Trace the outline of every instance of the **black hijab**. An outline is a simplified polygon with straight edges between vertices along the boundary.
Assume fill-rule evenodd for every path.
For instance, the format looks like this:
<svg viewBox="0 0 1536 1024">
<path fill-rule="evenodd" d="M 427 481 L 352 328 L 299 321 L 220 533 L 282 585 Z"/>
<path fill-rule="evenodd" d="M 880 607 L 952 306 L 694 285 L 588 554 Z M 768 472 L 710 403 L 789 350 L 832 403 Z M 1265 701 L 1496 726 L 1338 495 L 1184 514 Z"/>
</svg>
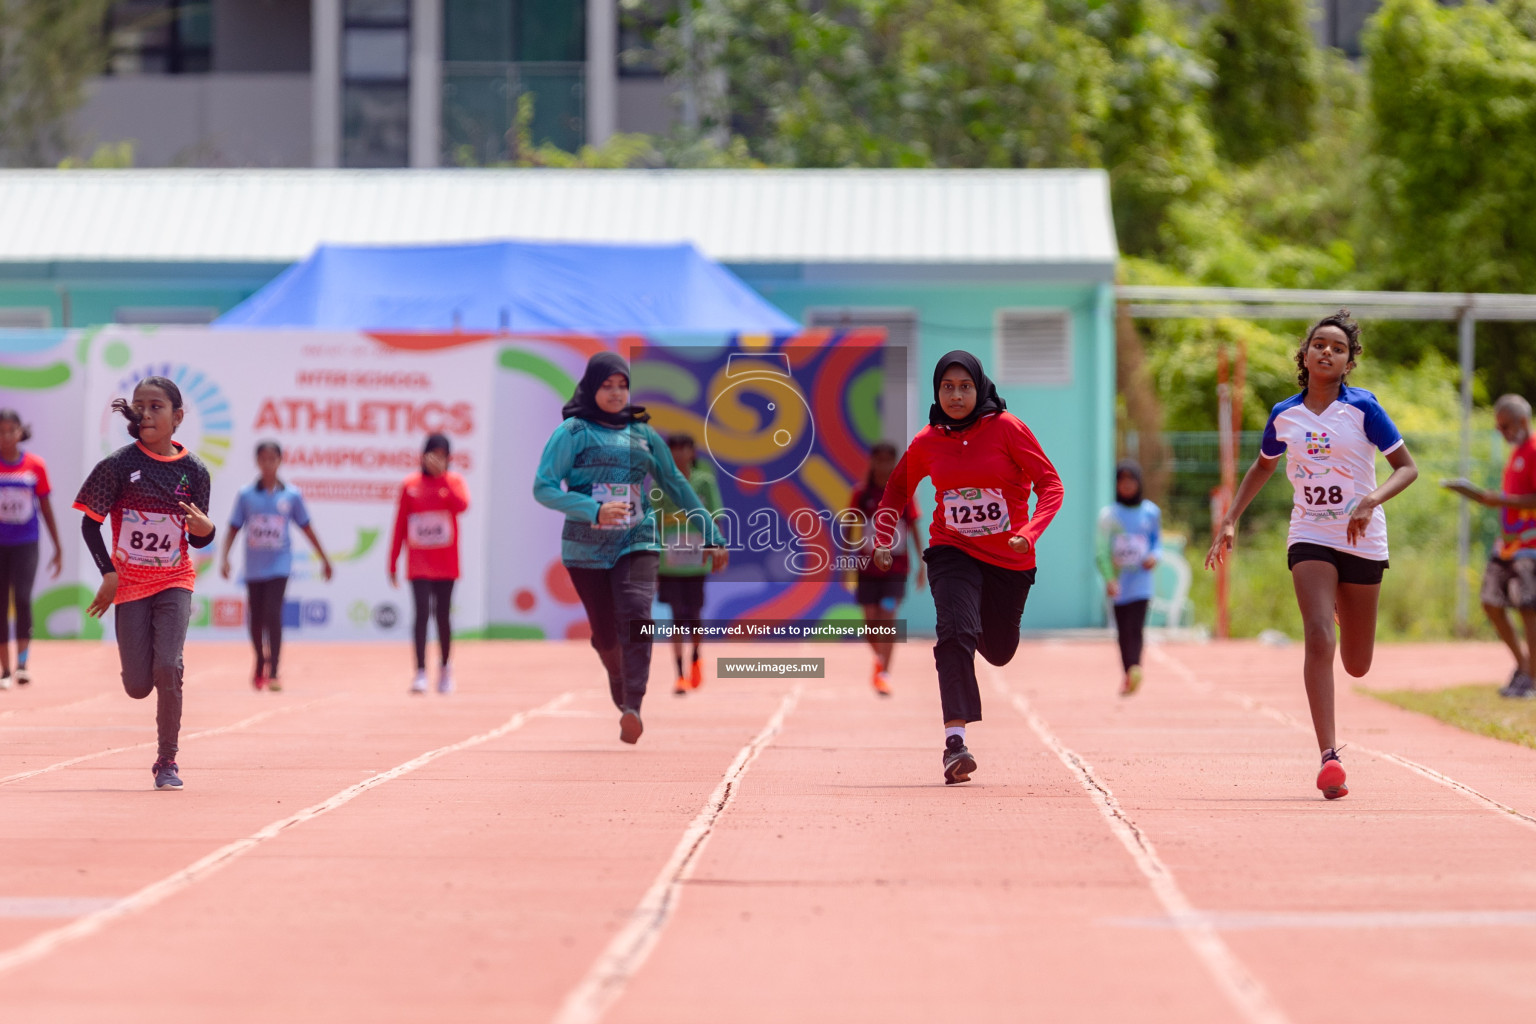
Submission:
<svg viewBox="0 0 1536 1024">
<path fill-rule="evenodd" d="M 1143 502 L 1143 487 L 1142 472 L 1138 463 L 1133 460 L 1124 460 L 1117 464 L 1115 480 L 1115 499 L 1118 503 L 1128 507 L 1137 507 Z M 1121 496 L 1119 492 L 1119 481 L 1122 476 L 1128 476 L 1134 479 L 1136 486 L 1134 496 L 1128 499 Z"/>
<path fill-rule="evenodd" d="M 978 359 L 970 353 L 962 350 L 953 350 L 940 358 L 934 371 L 933 382 L 934 401 L 930 408 L 929 421 L 930 425 L 958 430 L 967 428 L 983 416 L 1005 410 L 1006 404 L 997 393 L 995 386 L 986 376 Z M 954 419 L 944 412 L 940 403 L 939 388 L 944 374 L 949 367 L 957 364 L 966 370 L 976 387 L 977 401 L 971 413 L 963 419 Z"/>
<path fill-rule="evenodd" d="M 603 410 L 596 404 L 595 395 L 607 378 L 615 373 L 622 374 L 628 381 L 632 380 L 628 363 L 615 352 L 604 351 L 593 355 L 589 361 L 571 399 L 562 407 L 562 417 L 567 418 L 576 417 L 613 426 L 624 426 L 632 422 L 647 422 L 650 418 L 642 406 L 630 405 L 618 413 L 610 413 Z"/>
</svg>

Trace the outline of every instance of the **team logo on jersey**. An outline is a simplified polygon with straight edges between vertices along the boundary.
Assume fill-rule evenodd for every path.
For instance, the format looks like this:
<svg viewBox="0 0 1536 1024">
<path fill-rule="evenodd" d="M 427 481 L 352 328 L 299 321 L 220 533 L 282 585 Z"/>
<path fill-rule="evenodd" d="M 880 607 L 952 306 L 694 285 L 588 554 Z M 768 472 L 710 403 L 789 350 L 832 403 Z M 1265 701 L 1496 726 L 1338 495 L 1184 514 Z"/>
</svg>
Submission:
<svg viewBox="0 0 1536 1024">
<path fill-rule="evenodd" d="M 1305 437 L 1306 453 L 1309 457 L 1317 459 L 1327 459 L 1331 454 L 1331 447 L 1329 435 L 1324 431 L 1305 431 Z"/>
</svg>

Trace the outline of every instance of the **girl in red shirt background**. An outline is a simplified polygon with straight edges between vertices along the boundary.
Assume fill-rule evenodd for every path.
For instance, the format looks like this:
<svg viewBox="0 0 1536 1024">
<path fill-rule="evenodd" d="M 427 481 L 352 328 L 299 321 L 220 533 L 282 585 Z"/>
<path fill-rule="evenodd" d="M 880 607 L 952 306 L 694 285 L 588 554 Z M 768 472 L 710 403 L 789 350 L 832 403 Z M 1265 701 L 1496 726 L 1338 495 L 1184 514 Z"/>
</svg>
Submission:
<svg viewBox="0 0 1536 1024">
<path fill-rule="evenodd" d="M 409 692 L 418 694 L 427 692 L 426 649 L 429 617 L 435 618 L 440 650 L 439 693 L 450 694 L 454 687 L 450 665 L 451 631 L 450 605 L 454 585 L 460 574 L 458 516 L 469 508 L 469 495 L 462 477 L 448 470 L 451 444 L 445 434 L 430 434 L 424 445 L 421 472 L 408 477 L 402 485 L 388 563 L 389 585 L 398 586 L 396 567 L 403 546 L 407 550 L 406 575 L 411 584 L 414 607 L 414 643 L 416 670 Z"/>
<path fill-rule="evenodd" d="M 893 472 L 875 516 L 877 569 L 891 567 L 894 527 L 923 477 L 933 479 L 936 506 L 924 558 L 936 611 L 935 656 L 946 734 L 943 762 L 946 785 L 968 781 L 977 764 L 965 744 L 965 725 L 983 718 L 973 658 L 978 651 L 993 665 L 1006 665 L 1017 650 L 1023 608 L 1036 575 L 1035 546 L 1061 505 L 1065 494 L 1058 473 L 1027 426 L 1009 412 L 975 356 L 959 349 L 941 357 L 934 371 L 930 425 L 916 435 Z M 1029 514 L 1030 491 L 1037 495 L 1034 515 Z"/>
</svg>

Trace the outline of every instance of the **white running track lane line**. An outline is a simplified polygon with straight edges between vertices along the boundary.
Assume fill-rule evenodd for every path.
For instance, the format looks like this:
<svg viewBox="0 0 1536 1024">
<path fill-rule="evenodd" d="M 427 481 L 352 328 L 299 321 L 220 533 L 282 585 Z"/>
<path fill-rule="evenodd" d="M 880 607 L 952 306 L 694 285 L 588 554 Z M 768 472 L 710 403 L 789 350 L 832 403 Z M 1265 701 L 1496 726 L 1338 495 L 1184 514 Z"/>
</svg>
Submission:
<svg viewBox="0 0 1536 1024">
<path fill-rule="evenodd" d="M 760 753 L 780 732 L 787 717 L 800 699 L 803 687 L 798 684 L 787 693 L 762 730 L 740 750 L 675 847 L 673 852 L 630 916 L 628 923 L 610 942 L 575 988 L 569 993 L 553 1020 L 554 1024 L 595 1024 L 615 1003 L 658 943 L 662 932 L 678 907 L 684 883 L 692 876 L 717 823 L 735 796 L 740 782 Z"/>
<path fill-rule="evenodd" d="M 180 737 L 181 742 L 237 731 L 278 715 L 298 711 L 342 697 L 345 694 L 334 694 L 298 705 L 286 705 L 253 715 L 234 723 L 193 732 Z M 112 748 L 58 762 L 41 768 L 18 773 L 0 778 L 0 786 L 8 785 L 85 762 L 116 754 L 134 750 L 156 748 L 157 740 Z"/>
<path fill-rule="evenodd" d="M 1522 812 L 1432 768 L 1402 756 L 1350 741 L 1348 746 L 1369 756 L 1393 763 L 1456 792 L 1486 810 L 1497 812 L 1518 825 L 1536 830 L 1536 817 Z M 1314 733 L 1311 727 L 1288 714 L 1245 695 L 1230 693 L 1201 678 L 1175 657 L 1157 648 L 1149 648 L 1154 656 L 1174 669 L 1190 687 L 1200 692 L 1212 693 L 1311 737 Z"/>
<path fill-rule="evenodd" d="M 68 943 L 92 936 L 119 918 L 153 907 L 290 829 L 336 809 L 373 789 L 447 755 L 491 741 L 519 729 L 531 719 L 564 706 L 576 696 L 569 691 L 536 708 L 518 712 L 500 726 L 449 745 L 431 750 L 391 769 L 376 774 L 290 816 L 274 821 L 248 836 L 228 844 L 171 875 L 147 885 L 119 901 L 58 928 L 37 935 L 18 946 L 0 953 L 0 974 L 40 959 Z"/>
<path fill-rule="evenodd" d="M 1241 1016 L 1251 1024 L 1290 1024 L 1262 983 L 1248 971 L 1205 916 L 1187 899 L 1168 866 L 1161 860 L 1149 838 L 1124 811 L 1112 791 L 1095 776 L 1091 765 L 1062 743 L 1026 697 L 1010 688 L 997 668 L 986 665 L 995 689 L 1010 700 L 1040 741 L 1055 754 L 1064 766 L 1074 775 L 1145 878 L 1176 929 Z"/>
<path fill-rule="evenodd" d="M 0 712 L 0 719 L 23 713 L 34 713 L 65 710 L 94 702 L 105 698 L 105 693 L 59 705 L 47 705 L 12 709 Z"/>
</svg>

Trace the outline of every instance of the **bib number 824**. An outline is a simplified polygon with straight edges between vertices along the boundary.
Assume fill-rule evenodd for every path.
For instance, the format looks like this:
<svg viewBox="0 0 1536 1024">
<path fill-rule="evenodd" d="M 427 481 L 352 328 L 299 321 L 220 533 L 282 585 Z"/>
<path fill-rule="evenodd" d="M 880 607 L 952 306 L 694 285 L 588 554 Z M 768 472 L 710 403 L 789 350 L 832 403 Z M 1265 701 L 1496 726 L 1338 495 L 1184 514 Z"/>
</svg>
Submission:
<svg viewBox="0 0 1536 1024">
<path fill-rule="evenodd" d="M 128 538 L 129 548 L 135 552 L 156 553 L 168 553 L 173 551 L 176 547 L 170 534 L 160 534 L 137 531 L 131 531 Z"/>
<path fill-rule="evenodd" d="M 1305 503 L 1316 506 L 1333 505 L 1341 505 L 1344 501 L 1344 496 L 1341 486 L 1335 485 L 1326 487 L 1319 485 L 1303 487 L 1303 498 Z"/>
</svg>

